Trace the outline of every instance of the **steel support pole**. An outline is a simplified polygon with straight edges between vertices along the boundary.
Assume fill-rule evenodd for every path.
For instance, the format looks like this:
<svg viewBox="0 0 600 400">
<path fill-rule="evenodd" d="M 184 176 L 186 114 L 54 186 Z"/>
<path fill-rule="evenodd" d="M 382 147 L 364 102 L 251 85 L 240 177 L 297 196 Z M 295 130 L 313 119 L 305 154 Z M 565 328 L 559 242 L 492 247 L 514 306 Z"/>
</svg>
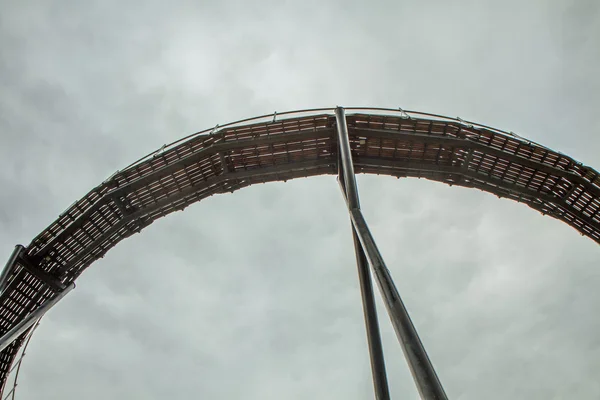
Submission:
<svg viewBox="0 0 600 400">
<path fill-rule="evenodd" d="M 390 396 L 386 374 L 384 357 L 378 321 L 371 277 L 366 257 L 356 232 L 353 227 L 353 236 L 361 293 L 371 365 L 376 400 L 389 400 Z M 339 145 L 338 172 L 338 177 L 346 197 L 355 207 L 359 207 L 358 193 L 353 169 L 349 170 L 343 160 L 350 156 L 346 121 L 343 108 L 336 108 L 337 129 Z"/>
<path fill-rule="evenodd" d="M 21 245 L 16 245 L 14 250 L 6 264 L 0 275 L 0 295 L 6 287 L 10 273 L 19 257 L 24 251 L 26 249 Z"/>
<path fill-rule="evenodd" d="M 346 200 L 353 226 L 353 232 L 360 242 L 362 250 L 366 255 L 375 275 L 389 315 L 421 397 L 425 400 L 448 400 L 445 392 L 434 369 L 400 296 L 366 223 L 360 209 L 352 159 L 344 110 L 338 106 L 336 110 L 340 151 L 340 159 L 342 167 L 340 174 L 340 184 Z M 344 181 L 351 184 L 344 185 Z"/>
<path fill-rule="evenodd" d="M 447 396 L 414 326 L 382 257 L 369 230 L 361 211 L 355 208 L 350 210 L 352 221 L 362 246 L 365 250 L 369 262 L 374 271 L 378 284 L 395 331 L 404 353 L 421 398 L 425 400 L 447 400 Z"/>
<path fill-rule="evenodd" d="M 10 345 L 17 338 L 26 331 L 51 308 L 76 286 L 72 283 L 52 299 L 30 314 L 0 338 L 0 352 Z"/>
</svg>

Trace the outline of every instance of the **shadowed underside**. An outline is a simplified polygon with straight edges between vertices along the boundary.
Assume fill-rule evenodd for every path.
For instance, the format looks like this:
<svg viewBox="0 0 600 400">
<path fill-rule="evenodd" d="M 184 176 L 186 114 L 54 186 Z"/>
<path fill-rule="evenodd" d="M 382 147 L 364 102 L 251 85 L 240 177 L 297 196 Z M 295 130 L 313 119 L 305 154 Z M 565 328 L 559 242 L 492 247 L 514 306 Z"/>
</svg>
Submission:
<svg viewBox="0 0 600 400">
<path fill-rule="evenodd" d="M 66 210 L 25 248 L 19 248 L 9 266 L 5 289 L 0 296 L 0 335 L 4 335 L 38 308 L 55 297 L 70 284 L 90 265 L 120 241 L 141 230 L 157 219 L 214 194 L 231 192 L 252 184 L 325 174 L 338 174 L 338 142 L 333 108 L 299 112 L 283 114 L 242 121 L 196 134 L 157 151 L 112 176 Z M 511 134 L 460 120 L 427 114 L 381 109 L 346 109 L 348 130 L 355 172 L 424 178 L 454 185 L 476 188 L 524 203 L 536 210 L 565 222 L 600 244 L 600 177 L 596 171 L 564 155 Z M 25 332 L 0 353 L 0 384 L 4 387 L 9 369 L 27 333 Z"/>
</svg>

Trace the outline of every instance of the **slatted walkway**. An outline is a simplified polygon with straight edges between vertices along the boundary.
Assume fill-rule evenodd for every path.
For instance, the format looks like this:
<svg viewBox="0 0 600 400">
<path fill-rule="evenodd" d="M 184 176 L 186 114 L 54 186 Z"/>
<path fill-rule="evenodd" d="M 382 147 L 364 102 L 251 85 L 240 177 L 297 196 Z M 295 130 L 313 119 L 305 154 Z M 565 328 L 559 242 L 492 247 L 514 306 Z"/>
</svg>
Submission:
<svg viewBox="0 0 600 400">
<path fill-rule="evenodd" d="M 157 219 L 215 194 L 231 192 L 253 184 L 326 174 L 337 174 L 338 162 L 336 120 L 332 109 L 320 109 L 259 117 L 200 132 L 157 151 L 115 174 L 72 205 L 16 255 L 6 281 L 6 287 L 0 296 L 0 336 L 4 334 L 75 280 L 83 271 L 120 241 L 142 230 Z M 600 178 L 598 172 L 562 154 L 512 134 L 457 119 L 421 113 L 381 109 L 346 109 L 349 138 L 355 172 L 430 179 L 452 185 L 475 188 L 523 203 L 540 212 L 563 221 L 600 244 Z M 8 372 L 27 331 L 0 353 L 0 384 L 4 387 Z"/>
</svg>

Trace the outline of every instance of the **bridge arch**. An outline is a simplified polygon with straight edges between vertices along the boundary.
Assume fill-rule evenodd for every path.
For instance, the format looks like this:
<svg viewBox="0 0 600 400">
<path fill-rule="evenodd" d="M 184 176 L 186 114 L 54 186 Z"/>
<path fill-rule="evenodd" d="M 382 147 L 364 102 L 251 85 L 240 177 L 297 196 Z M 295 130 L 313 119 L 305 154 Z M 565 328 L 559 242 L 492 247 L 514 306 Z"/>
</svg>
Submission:
<svg viewBox="0 0 600 400">
<path fill-rule="evenodd" d="M 235 122 L 196 133 L 159 149 L 114 174 L 73 204 L 26 246 L 17 246 L 0 279 L 0 336 L 7 334 L 46 304 L 53 301 L 72 285 L 81 273 L 120 241 L 142 230 L 157 219 L 217 193 L 232 192 L 253 184 L 326 174 L 338 174 L 339 148 L 336 118 L 333 107 L 273 114 Z M 355 173 L 383 174 L 399 177 L 418 177 L 448 184 L 478 189 L 523 203 L 533 209 L 562 221 L 600 244 L 600 177 L 597 171 L 565 155 L 513 134 L 464 120 L 419 112 L 378 108 L 362 109 L 346 108 L 347 131 Z M 0 384 L 3 389 L 10 368 L 30 328 L 28 327 L 10 340 L 0 353 Z"/>
</svg>

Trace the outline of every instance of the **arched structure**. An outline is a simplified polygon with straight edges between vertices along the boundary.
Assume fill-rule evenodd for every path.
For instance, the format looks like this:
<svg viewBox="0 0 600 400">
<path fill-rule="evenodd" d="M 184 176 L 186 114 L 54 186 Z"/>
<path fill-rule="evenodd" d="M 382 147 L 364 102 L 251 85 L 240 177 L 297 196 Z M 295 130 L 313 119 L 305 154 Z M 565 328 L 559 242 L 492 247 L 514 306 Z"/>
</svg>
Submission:
<svg viewBox="0 0 600 400">
<path fill-rule="evenodd" d="M 17 246 L 0 279 L 0 335 L 16 334 L 16 338 L 5 346 L 0 353 L 0 384 L 4 387 L 9 369 L 30 328 L 23 323 L 30 315 L 61 294 L 83 271 L 120 241 L 150 225 L 155 220 L 214 194 L 231 192 L 253 184 L 326 174 L 338 174 L 341 162 L 339 120 L 332 109 L 315 109 L 266 116 L 245 120 L 197 133 L 160 149 L 114 174 L 68 208 L 26 247 Z M 564 155 L 510 133 L 458 119 L 423 113 L 388 109 L 347 109 L 346 114 L 348 147 L 355 172 L 424 178 L 449 184 L 479 189 L 523 203 L 536 210 L 565 222 L 600 244 L 600 178 L 598 172 Z M 16 333 L 15 328 L 21 322 L 24 328 Z"/>
</svg>

